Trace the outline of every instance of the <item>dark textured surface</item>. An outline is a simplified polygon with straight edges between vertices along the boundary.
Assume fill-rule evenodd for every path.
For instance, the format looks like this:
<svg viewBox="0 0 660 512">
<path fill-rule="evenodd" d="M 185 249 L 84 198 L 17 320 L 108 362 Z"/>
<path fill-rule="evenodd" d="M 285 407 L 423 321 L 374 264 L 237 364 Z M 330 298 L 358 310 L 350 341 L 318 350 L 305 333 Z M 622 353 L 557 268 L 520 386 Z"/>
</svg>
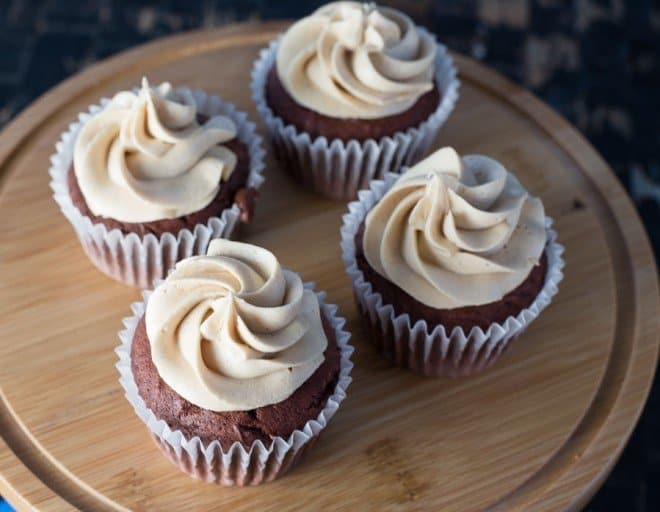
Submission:
<svg viewBox="0 0 660 512">
<path fill-rule="evenodd" d="M 344 119 L 323 115 L 300 105 L 292 98 L 284 87 L 278 76 L 274 65 L 268 73 L 266 84 L 266 102 L 276 116 L 281 117 L 286 124 L 292 124 L 301 132 L 306 132 L 313 138 L 324 136 L 329 139 L 339 139 L 345 141 L 355 140 L 364 141 L 371 139 L 378 140 L 420 125 L 430 117 L 436 110 L 440 101 L 440 90 L 436 87 L 419 98 L 412 107 L 402 113 L 377 119 Z"/>
<path fill-rule="evenodd" d="M 452 48 L 481 60 L 535 92 L 577 126 L 612 165 L 625 187 L 632 190 L 657 255 L 660 249 L 660 191 L 655 180 L 660 181 L 659 143 L 660 135 L 660 2 L 656 0 L 397 0 L 383 2 L 405 10 Z M 38 95 L 91 62 L 151 39 L 183 30 L 247 20 L 300 17 L 324 2 L 292 0 L 226 0 L 145 2 L 110 0 L 0 0 L 0 125 L 6 123 Z M 640 422 L 613 473 L 587 508 L 590 512 L 611 511 L 653 512 L 660 510 L 660 386 L 657 380 Z"/>
<path fill-rule="evenodd" d="M 515 289 L 508 293 L 499 301 L 477 306 L 471 306 L 452 309 L 436 309 L 418 301 L 401 288 L 374 270 L 367 260 L 363 246 L 365 223 L 362 222 L 355 236 L 356 258 L 357 266 L 364 276 L 365 281 L 370 283 L 374 292 L 380 293 L 384 304 L 393 305 L 396 316 L 404 313 L 409 314 L 413 322 L 425 320 L 429 326 L 429 330 L 433 330 L 437 325 L 443 325 L 448 334 L 457 326 L 461 328 L 468 334 L 475 325 L 486 331 L 492 323 L 504 323 L 509 316 L 517 316 L 521 311 L 529 306 L 539 294 L 543 286 L 547 271 L 547 258 L 544 252 L 539 262 L 531 271 L 525 280 Z"/>
<path fill-rule="evenodd" d="M 340 370 L 340 352 L 330 323 L 323 317 L 323 325 L 328 341 L 328 346 L 324 354 L 325 359 L 316 371 L 287 399 L 278 403 L 246 411 L 216 412 L 200 408 L 181 397 L 161 379 L 151 357 L 151 351 L 144 318 L 138 323 L 131 351 L 133 374 L 141 397 L 158 418 L 164 420 L 172 430 L 181 430 L 188 439 L 198 435 L 206 446 L 214 440 L 219 440 L 224 449 L 228 449 L 234 442 L 239 442 L 247 449 L 259 439 L 268 447 L 273 437 L 282 437 L 287 439 L 294 430 L 303 428 L 307 421 L 316 418 L 325 405 L 329 396 L 334 392 Z"/>
</svg>

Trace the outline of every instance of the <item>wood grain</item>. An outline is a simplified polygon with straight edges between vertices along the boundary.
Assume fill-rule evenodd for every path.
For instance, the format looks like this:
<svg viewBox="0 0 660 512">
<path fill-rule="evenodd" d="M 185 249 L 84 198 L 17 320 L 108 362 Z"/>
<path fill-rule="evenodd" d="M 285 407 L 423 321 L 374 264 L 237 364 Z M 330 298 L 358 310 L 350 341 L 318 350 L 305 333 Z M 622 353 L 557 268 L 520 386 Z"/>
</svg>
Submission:
<svg viewBox="0 0 660 512">
<path fill-rule="evenodd" d="M 647 239 L 633 206 L 607 165 L 570 125 L 532 95 L 470 59 L 457 56 L 462 88 L 456 111 L 438 137 L 436 146 L 451 144 L 462 153 L 480 152 L 494 156 L 519 175 L 524 185 L 541 196 L 566 248 L 566 275 L 557 298 L 493 370 L 472 379 L 427 380 L 389 366 L 364 339 L 340 257 L 339 228 L 346 204 L 320 199 L 291 182 L 272 158 L 268 158 L 267 181 L 254 223 L 243 232 L 244 238 L 273 250 L 285 264 L 328 291 L 328 300 L 338 304 L 353 334 L 355 370 L 349 396 L 311 454 L 288 478 L 257 488 L 227 489 L 200 483 L 178 472 L 164 459 L 122 395 L 115 368 L 116 332 L 139 294 L 100 275 L 87 260 L 69 226 L 50 197 L 46 170 L 54 141 L 74 116 L 100 97 L 137 84 L 143 73 L 155 84 L 163 79 L 220 94 L 257 119 L 248 92 L 249 71 L 258 51 L 285 26 L 275 23 L 243 25 L 167 38 L 95 65 L 44 95 L 4 130 L 0 138 L 0 214 L 3 220 L 0 249 L 0 303 L 3 313 L 0 334 L 0 490 L 18 509 L 169 510 L 288 510 L 306 508 L 377 510 L 578 510 L 594 493 L 616 461 L 635 424 L 648 393 L 657 360 L 660 314 L 656 268 Z"/>
</svg>

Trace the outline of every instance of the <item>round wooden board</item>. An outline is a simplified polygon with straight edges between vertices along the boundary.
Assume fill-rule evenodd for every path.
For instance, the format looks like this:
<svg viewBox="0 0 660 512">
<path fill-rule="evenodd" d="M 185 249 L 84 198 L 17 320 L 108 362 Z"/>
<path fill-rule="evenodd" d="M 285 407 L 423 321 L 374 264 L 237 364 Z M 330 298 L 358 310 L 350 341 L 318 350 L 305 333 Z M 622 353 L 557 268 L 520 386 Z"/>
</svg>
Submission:
<svg viewBox="0 0 660 512">
<path fill-rule="evenodd" d="M 615 462 L 637 420 L 649 390 L 657 360 L 660 314 L 656 268 L 645 233 L 632 205 L 607 165 L 570 125 L 532 95 L 470 59 L 456 56 L 463 87 L 457 109 L 439 135 L 437 146 L 453 145 L 461 152 L 491 154 L 515 172 L 532 192 L 541 196 L 566 248 L 566 273 L 557 298 L 493 370 L 475 378 L 428 380 L 395 368 L 379 358 L 363 336 L 340 257 L 339 228 L 346 204 L 324 200 L 297 187 L 269 156 L 266 182 L 256 218 L 243 237 L 275 251 L 283 263 L 328 292 L 328 300 L 338 304 L 353 334 L 355 370 L 349 396 L 309 457 L 285 478 L 262 487 L 239 489 L 202 484 L 175 470 L 158 451 L 123 396 L 114 366 L 117 331 L 139 293 L 105 278 L 88 262 L 70 227 L 50 197 L 47 159 L 59 134 L 76 115 L 103 96 L 133 86 L 145 73 L 154 84 L 164 79 L 221 94 L 256 119 L 247 88 L 256 52 L 287 25 L 273 23 L 242 25 L 181 35 L 152 43 L 89 68 L 46 94 L 3 131 L 0 140 L 1 296 L 3 316 L 0 328 L 0 491 L 18 508 L 116 510 L 213 510 L 285 510 L 302 508 L 375 510 L 440 509 L 447 511 L 579 509 L 598 488 Z"/>
</svg>

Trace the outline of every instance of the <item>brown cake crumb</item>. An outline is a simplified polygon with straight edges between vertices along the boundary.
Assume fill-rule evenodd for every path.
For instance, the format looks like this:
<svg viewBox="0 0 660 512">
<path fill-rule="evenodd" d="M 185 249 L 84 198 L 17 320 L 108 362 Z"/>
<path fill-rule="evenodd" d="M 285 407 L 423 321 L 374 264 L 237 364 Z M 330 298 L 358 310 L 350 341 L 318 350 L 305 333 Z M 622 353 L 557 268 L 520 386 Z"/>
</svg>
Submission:
<svg viewBox="0 0 660 512">
<path fill-rule="evenodd" d="M 184 228 L 191 230 L 198 224 L 206 224 L 209 218 L 221 215 L 224 210 L 231 207 L 236 200 L 239 193 L 244 190 L 250 173 L 250 156 L 246 145 L 236 138 L 228 142 L 222 144 L 235 153 L 237 157 L 237 163 L 235 168 L 227 181 L 222 183 L 216 196 L 207 206 L 200 210 L 177 218 L 157 220 L 141 223 L 122 222 L 111 218 L 96 216 L 90 210 L 79 186 L 75 173 L 73 163 L 69 169 L 67 177 L 69 193 L 73 203 L 83 216 L 89 217 L 93 224 L 99 223 L 106 226 L 108 230 L 119 229 L 123 234 L 134 233 L 142 237 L 148 233 L 151 233 L 158 237 L 165 233 L 171 233 L 175 235 Z M 245 210 L 241 210 L 241 221 L 245 222 L 252 218 L 255 206 L 254 200 L 242 203 Z M 207 120 L 206 116 L 198 115 L 198 120 L 201 124 Z M 243 193 L 251 193 L 247 191 Z"/>
<path fill-rule="evenodd" d="M 390 136 L 421 124 L 437 109 L 440 101 L 440 93 L 437 87 L 421 96 L 413 106 L 402 113 L 377 119 L 350 119 L 335 118 L 323 115 L 296 103 L 283 86 L 273 65 L 268 74 L 265 89 L 266 102 L 276 116 L 280 117 L 287 124 L 292 124 L 300 131 L 308 133 L 312 138 L 323 136 L 329 139 L 339 139 L 345 141 L 353 139 L 360 141 L 371 139 L 378 140 L 386 136 Z"/>
<path fill-rule="evenodd" d="M 302 428 L 308 420 L 316 418 L 334 391 L 339 377 L 341 357 L 334 330 L 326 318 L 322 317 L 324 330 L 328 339 L 328 346 L 324 354 L 324 361 L 308 380 L 303 383 L 291 396 L 282 402 L 247 411 L 216 412 L 201 408 L 187 401 L 170 388 L 160 377 L 152 360 L 149 340 L 147 336 L 144 315 L 136 328 L 131 350 L 132 371 L 140 395 L 156 417 L 165 421 L 172 430 L 180 430 L 188 438 L 199 436 L 205 445 L 218 439 L 225 450 L 235 442 L 240 442 L 248 449 L 255 440 L 261 440 L 267 447 L 273 437 L 287 438 L 296 429 Z"/>
<path fill-rule="evenodd" d="M 436 309 L 420 302 L 396 285 L 375 271 L 369 264 L 364 253 L 363 243 L 365 224 L 363 220 L 355 237 L 357 266 L 362 271 L 365 281 L 371 283 L 373 291 L 381 294 L 384 304 L 390 304 L 394 306 L 396 312 L 409 314 L 413 322 L 425 319 L 431 331 L 436 325 L 444 325 L 447 334 L 457 325 L 468 333 L 473 326 L 478 326 L 485 330 L 493 323 L 502 323 L 510 316 L 516 316 L 524 309 L 530 306 L 540 292 L 544 284 L 547 271 L 547 258 L 544 252 L 538 265 L 534 266 L 526 279 L 518 287 L 507 294 L 499 301 L 477 306 L 470 306 L 451 309 Z"/>
</svg>

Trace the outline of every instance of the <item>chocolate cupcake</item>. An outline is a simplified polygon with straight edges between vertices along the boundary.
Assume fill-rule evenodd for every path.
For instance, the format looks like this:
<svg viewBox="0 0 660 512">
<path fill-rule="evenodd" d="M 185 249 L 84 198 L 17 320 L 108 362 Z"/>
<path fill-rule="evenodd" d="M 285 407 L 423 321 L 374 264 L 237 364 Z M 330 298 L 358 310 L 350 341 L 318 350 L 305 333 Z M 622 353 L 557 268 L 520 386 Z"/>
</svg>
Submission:
<svg viewBox="0 0 660 512">
<path fill-rule="evenodd" d="M 239 221 L 248 222 L 254 211 L 257 189 L 261 185 L 264 153 L 260 138 L 254 134 L 254 124 L 246 121 L 246 116 L 215 96 L 183 87 L 175 89 L 168 82 L 151 88 L 144 78 L 141 89 L 121 92 L 79 116 L 79 122 L 72 124 L 57 145 L 50 172 L 54 197 L 75 229 L 83 247 L 94 264 L 106 274 L 127 284 L 148 288 L 156 278 L 162 278 L 175 262 L 181 258 L 204 253 L 211 239 L 232 236 Z"/>
<path fill-rule="evenodd" d="M 145 293 L 144 302 L 133 305 L 134 316 L 125 320 L 126 330 L 119 334 L 123 344 L 118 348 L 120 379 L 128 399 L 170 461 L 187 473 L 207 481 L 227 485 L 254 485 L 277 478 L 287 471 L 315 441 L 344 398 L 351 370 L 349 335 L 342 330 L 344 320 L 336 316 L 337 307 L 324 304 L 322 296 L 303 284 L 298 275 L 281 267 L 273 254 L 256 246 L 220 239 L 211 242 L 207 255 L 182 260 L 153 291 Z"/>
<path fill-rule="evenodd" d="M 443 148 L 399 175 L 389 173 L 383 181 L 372 181 L 371 189 L 350 205 L 341 230 L 343 257 L 369 337 L 384 355 L 399 365 L 429 376 L 471 374 L 482 370 L 495 362 L 510 340 L 518 336 L 552 299 L 563 276 L 562 246 L 558 244 L 540 199 L 530 196 L 515 177 L 498 162 L 485 156 L 472 155 L 461 158 L 452 148 Z"/>
<path fill-rule="evenodd" d="M 252 86 L 253 99 L 271 137 L 277 156 L 296 179 L 323 195 L 338 199 L 352 198 L 373 179 L 416 160 L 425 151 L 457 101 L 459 84 L 453 62 L 445 47 L 437 43 L 432 35 L 414 24 L 408 16 L 394 9 L 355 2 L 335 2 L 326 5 L 293 25 L 283 35 L 260 54 L 253 71 Z"/>
</svg>

